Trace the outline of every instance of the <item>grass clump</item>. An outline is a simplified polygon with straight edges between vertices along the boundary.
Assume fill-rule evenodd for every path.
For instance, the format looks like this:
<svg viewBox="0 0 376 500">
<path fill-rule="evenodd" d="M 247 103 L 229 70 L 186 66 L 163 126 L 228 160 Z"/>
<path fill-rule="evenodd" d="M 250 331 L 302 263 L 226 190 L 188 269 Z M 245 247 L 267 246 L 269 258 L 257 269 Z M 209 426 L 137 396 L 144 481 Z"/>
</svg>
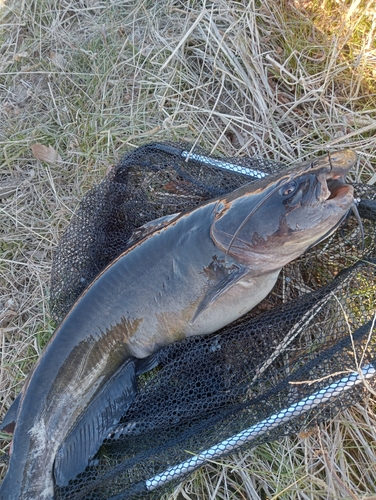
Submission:
<svg viewBox="0 0 376 500">
<path fill-rule="evenodd" d="M 117 163 L 126 150 L 156 140 L 187 140 L 221 154 L 259 156 L 289 162 L 327 150 L 354 148 L 360 157 L 353 176 L 372 184 L 376 182 L 376 86 L 376 25 L 373 1 L 275 1 L 218 0 L 214 2 L 169 0 L 132 2 L 97 0 L 36 0 L 25 2 L 7 0 L 0 2 L 1 30 L 0 97 L 2 121 L 0 163 L 0 264 L 1 416 L 3 416 L 52 332 L 47 303 L 50 267 L 54 248 L 83 194 L 103 177 L 110 166 Z M 371 394 L 368 400 L 303 437 L 286 438 L 225 460 L 221 467 L 210 465 L 178 488 L 171 498 L 326 499 L 368 498 L 375 493 L 375 402 Z M 46 163 L 33 158 L 31 146 L 36 143 L 54 147 L 62 161 Z M 8 451 L 10 441 L 4 441 L 3 452 Z"/>
</svg>

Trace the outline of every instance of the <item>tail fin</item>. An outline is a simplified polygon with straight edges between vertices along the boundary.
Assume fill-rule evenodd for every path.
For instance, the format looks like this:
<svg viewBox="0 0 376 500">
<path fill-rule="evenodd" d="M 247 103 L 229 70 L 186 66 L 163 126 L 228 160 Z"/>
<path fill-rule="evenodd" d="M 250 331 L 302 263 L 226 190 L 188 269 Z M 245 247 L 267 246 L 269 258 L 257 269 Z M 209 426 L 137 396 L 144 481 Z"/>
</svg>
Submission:
<svg viewBox="0 0 376 500">
<path fill-rule="evenodd" d="M 21 393 L 20 393 L 13 402 L 6 413 L 2 422 L 0 426 L 0 431 L 3 431 L 9 433 L 13 433 L 16 423 L 17 416 L 21 397 Z"/>
</svg>

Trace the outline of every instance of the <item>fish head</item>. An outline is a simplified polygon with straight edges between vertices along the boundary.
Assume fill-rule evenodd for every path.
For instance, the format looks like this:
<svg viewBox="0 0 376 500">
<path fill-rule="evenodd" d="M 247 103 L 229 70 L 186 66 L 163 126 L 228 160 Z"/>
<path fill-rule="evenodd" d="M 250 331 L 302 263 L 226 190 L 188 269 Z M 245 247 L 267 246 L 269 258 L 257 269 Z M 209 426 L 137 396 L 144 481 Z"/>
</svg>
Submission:
<svg viewBox="0 0 376 500">
<path fill-rule="evenodd" d="M 215 219 L 211 227 L 211 236 L 216 246 L 242 264 L 250 267 L 260 269 L 260 273 L 280 268 L 320 241 L 332 234 L 350 210 L 354 200 L 353 187 L 346 183 L 345 176 L 356 161 L 357 155 L 351 149 L 321 156 L 311 161 L 297 164 L 259 181 L 245 185 L 218 202 Z"/>
</svg>

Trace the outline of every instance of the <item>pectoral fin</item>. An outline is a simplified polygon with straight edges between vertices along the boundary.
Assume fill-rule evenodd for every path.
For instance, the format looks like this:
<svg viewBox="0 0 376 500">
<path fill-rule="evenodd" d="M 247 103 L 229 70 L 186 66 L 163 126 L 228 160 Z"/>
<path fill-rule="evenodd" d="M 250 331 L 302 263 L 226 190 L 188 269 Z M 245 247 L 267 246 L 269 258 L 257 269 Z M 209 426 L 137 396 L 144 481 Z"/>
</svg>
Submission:
<svg viewBox="0 0 376 500">
<path fill-rule="evenodd" d="M 80 473 L 84 471 L 90 460 L 96 453 L 105 439 L 112 431 L 131 404 L 137 391 L 136 376 L 136 366 L 137 360 L 129 358 L 104 386 L 92 402 L 58 451 L 55 460 L 54 469 L 55 481 L 58 486 L 65 486 Z"/>
<path fill-rule="evenodd" d="M 221 280 L 206 294 L 200 303 L 190 323 L 192 323 L 209 307 L 221 296 L 225 293 L 249 272 L 249 270 L 243 267 L 239 267 Z"/>
</svg>

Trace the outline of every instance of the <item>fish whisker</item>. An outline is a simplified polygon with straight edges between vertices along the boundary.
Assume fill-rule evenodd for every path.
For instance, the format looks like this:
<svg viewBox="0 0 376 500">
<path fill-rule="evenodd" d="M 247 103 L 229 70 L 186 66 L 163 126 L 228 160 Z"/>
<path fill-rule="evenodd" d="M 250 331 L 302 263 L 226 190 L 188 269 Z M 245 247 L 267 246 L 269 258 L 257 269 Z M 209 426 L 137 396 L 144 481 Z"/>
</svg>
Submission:
<svg viewBox="0 0 376 500">
<path fill-rule="evenodd" d="M 331 155 L 329 151 L 328 152 L 328 157 L 329 161 L 330 169 L 329 173 L 331 173 L 333 169 L 333 163 L 332 165 Z"/>
<path fill-rule="evenodd" d="M 363 223 L 359 213 L 357 205 L 358 205 L 360 201 L 359 197 L 358 199 L 354 199 L 354 200 L 346 216 L 344 217 L 343 222 L 342 229 L 341 227 L 340 233 L 341 237 L 345 239 L 349 244 L 351 244 L 349 240 L 345 236 L 344 232 L 348 225 L 348 221 L 352 213 L 355 217 L 359 226 L 360 231 L 361 235 L 362 244 L 361 245 L 361 250 L 363 253 L 365 246 L 365 239 Z"/>
<path fill-rule="evenodd" d="M 364 229 L 363 225 L 357 206 L 357 202 L 355 199 L 351 206 L 351 210 L 355 217 L 359 225 L 359 227 L 361 235 L 362 242 L 361 249 L 363 253 L 365 246 L 365 240 Z"/>
<path fill-rule="evenodd" d="M 289 182 L 290 182 L 291 178 L 288 178 L 287 180 L 278 185 L 259 202 L 244 219 L 243 221 L 236 230 L 230 241 L 230 242 L 226 250 L 225 255 L 227 257 L 232 246 L 235 240 L 239 233 L 245 225 L 250 219 L 262 206 L 274 193 L 280 189 Z"/>
</svg>

